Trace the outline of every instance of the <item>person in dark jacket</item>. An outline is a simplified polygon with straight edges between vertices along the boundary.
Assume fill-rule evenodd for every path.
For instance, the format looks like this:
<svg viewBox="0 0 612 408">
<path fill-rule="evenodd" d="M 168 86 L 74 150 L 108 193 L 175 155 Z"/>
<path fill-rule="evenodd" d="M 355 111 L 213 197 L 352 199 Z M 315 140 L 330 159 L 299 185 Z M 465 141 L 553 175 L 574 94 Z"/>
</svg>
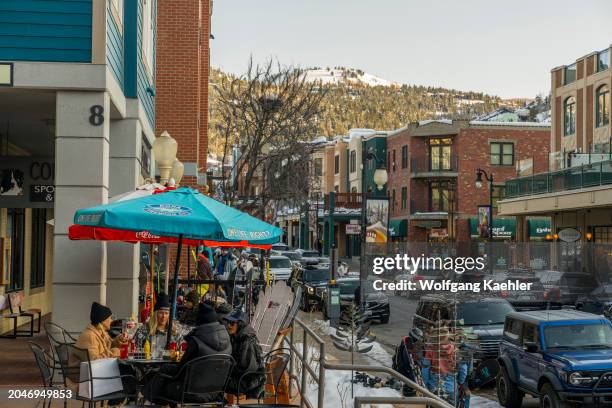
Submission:
<svg viewBox="0 0 612 408">
<path fill-rule="evenodd" d="M 186 350 L 178 365 L 163 365 L 159 372 L 169 376 L 174 376 L 190 361 L 197 358 L 214 354 L 232 354 L 232 345 L 227 329 L 218 321 L 218 317 L 213 308 L 206 304 L 200 304 L 198 308 L 197 325 L 185 338 L 187 345 Z M 156 375 L 145 385 L 144 394 L 146 399 L 154 403 L 163 404 L 161 397 L 174 400 L 180 400 L 183 381 L 181 377 L 171 380 L 163 376 Z M 220 400 L 223 396 L 216 393 L 200 397 L 197 401 L 188 401 L 191 402 L 203 403 Z"/>
<path fill-rule="evenodd" d="M 202 248 L 198 255 L 196 267 L 199 280 L 200 279 L 209 280 L 213 278 L 213 270 L 208 258 L 208 254 L 205 248 Z"/>
<path fill-rule="evenodd" d="M 200 297 L 196 290 L 191 290 L 185 297 L 185 308 L 180 317 L 179 322 L 186 325 L 191 326 L 197 326 L 197 320 Z"/>
<path fill-rule="evenodd" d="M 240 310 L 236 310 L 225 317 L 225 319 L 232 344 L 232 355 L 236 364 L 230 378 L 227 388 L 228 393 L 245 395 L 249 398 L 257 398 L 262 394 L 265 381 L 265 377 L 261 346 L 257 338 L 255 330 L 247 323 L 245 314 Z"/>
</svg>

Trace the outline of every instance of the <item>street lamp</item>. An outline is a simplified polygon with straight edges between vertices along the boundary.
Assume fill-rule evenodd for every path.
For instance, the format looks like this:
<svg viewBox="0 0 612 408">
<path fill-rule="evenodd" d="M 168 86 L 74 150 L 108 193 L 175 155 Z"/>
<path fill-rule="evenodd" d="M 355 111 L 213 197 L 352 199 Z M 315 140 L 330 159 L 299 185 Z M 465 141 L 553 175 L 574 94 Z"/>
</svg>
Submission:
<svg viewBox="0 0 612 408">
<path fill-rule="evenodd" d="M 170 174 L 175 163 L 178 145 L 175 139 L 173 139 L 167 131 L 163 131 L 161 135 L 157 138 L 155 140 L 153 144 L 153 151 L 155 156 L 155 160 L 160 170 L 160 180 L 161 184 L 166 184 L 170 178 Z"/>
<path fill-rule="evenodd" d="M 182 178 L 184 174 L 184 164 L 177 158 L 175 158 L 171 171 L 170 176 L 171 179 L 173 179 L 176 185 L 179 185 Z"/>
<path fill-rule="evenodd" d="M 484 169 L 478 168 L 476 170 L 476 175 L 475 186 L 478 188 L 482 188 L 483 184 L 482 176 L 489 182 L 489 206 L 490 210 L 489 219 L 489 239 L 493 240 L 493 186 L 494 180 L 493 173 L 488 174 Z"/>
</svg>

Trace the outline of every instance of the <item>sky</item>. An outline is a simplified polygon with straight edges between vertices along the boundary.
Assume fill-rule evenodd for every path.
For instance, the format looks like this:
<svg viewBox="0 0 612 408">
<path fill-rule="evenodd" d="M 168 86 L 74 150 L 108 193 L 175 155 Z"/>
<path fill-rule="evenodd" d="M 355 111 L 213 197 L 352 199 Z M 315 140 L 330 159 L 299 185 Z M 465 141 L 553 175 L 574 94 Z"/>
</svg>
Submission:
<svg viewBox="0 0 612 408">
<path fill-rule="evenodd" d="M 285 65 L 330 67 L 341 66 L 358 68 L 388 80 L 409 84 L 446 87 L 467 91 L 480 91 L 506 98 L 533 97 L 539 93 L 547 94 L 550 89 L 550 69 L 562 65 L 568 65 L 586 54 L 606 48 L 612 43 L 612 0 L 301 0 L 214 0 L 212 20 L 211 65 L 236 74 L 245 72 L 250 54 L 257 62 L 273 57 Z"/>
</svg>

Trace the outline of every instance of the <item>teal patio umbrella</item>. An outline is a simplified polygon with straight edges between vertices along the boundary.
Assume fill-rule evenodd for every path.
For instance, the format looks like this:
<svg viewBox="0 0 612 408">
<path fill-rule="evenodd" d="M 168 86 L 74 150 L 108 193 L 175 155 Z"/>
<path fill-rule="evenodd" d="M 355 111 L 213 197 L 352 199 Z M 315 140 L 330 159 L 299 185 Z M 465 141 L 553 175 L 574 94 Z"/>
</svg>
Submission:
<svg viewBox="0 0 612 408">
<path fill-rule="evenodd" d="M 175 312 L 181 251 L 183 240 L 204 240 L 230 243 L 234 241 L 238 247 L 243 243 L 254 245 L 268 245 L 278 242 L 283 233 L 281 229 L 222 203 L 190 188 L 177 189 L 130 200 L 121 201 L 79 210 L 74 215 L 74 224 L 109 231 L 132 231 L 137 239 L 141 236 L 143 241 L 152 235 L 178 242 L 177 256 L 175 265 L 174 288 L 170 321 L 171 325 Z"/>
</svg>

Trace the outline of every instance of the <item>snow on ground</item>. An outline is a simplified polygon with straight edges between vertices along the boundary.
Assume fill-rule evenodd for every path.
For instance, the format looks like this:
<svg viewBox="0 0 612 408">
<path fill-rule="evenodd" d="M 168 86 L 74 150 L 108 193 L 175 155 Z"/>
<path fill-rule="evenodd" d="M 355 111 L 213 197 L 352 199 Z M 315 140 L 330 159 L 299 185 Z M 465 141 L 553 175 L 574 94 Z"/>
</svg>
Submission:
<svg viewBox="0 0 612 408">
<path fill-rule="evenodd" d="M 345 372 L 326 370 L 326 381 L 324 399 L 324 407 L 348 408 L 352 407 L 350 372 Z M 374 342 L 372 350 L 362 355 L 371 361 L 372 365 L 382 365 L 390 367 L 392 363 L 392 357 L 378 342 Z M 365 387 L 360 383 L 354 385 L 355 396 L 380 396 L 391 397 L 401 396 L 400 392 L 390 388 L 385 387 L 380 389 Z M 502 408 L 497 402 L 480 396 L 472 395 L 470 403 L 470 407 L 481 408 Z M 331 327 L 329 321 L 319 320 L 313 320 L 312 325 L 314 330 L 323 335 L 330 335 L 336 330 Z M 317 385 L 313 383 L 309 383 L 307 393 L 308 399 L 316 405 L 318 389 Z M 318 357 L 318 350 L 314 347 L 309 347 L 309 355 L 314 357 L 312 361 L 317 361 Z M 376 407 L 384 407 L 393 408 L 389 405 L 376 405 Z M 301 344 L 296 346 L 301 350 Z M 317 373 L 318 368 L 313 367 Z"/>
<path fill-rule="evenodd" d="M 356 70 L 351 68 L 343 68 L 339 69 L 310 69 L 306 71 L 306 81 L 311 82 L 320 82 L 323 84 L 336 84 L 346 82 L 360 82 L 372 86 L 400 86 L 400 84 L 392 81 L 387 80 L 371 74 L 365 73 L 360 73 Z"/>
</svg>

